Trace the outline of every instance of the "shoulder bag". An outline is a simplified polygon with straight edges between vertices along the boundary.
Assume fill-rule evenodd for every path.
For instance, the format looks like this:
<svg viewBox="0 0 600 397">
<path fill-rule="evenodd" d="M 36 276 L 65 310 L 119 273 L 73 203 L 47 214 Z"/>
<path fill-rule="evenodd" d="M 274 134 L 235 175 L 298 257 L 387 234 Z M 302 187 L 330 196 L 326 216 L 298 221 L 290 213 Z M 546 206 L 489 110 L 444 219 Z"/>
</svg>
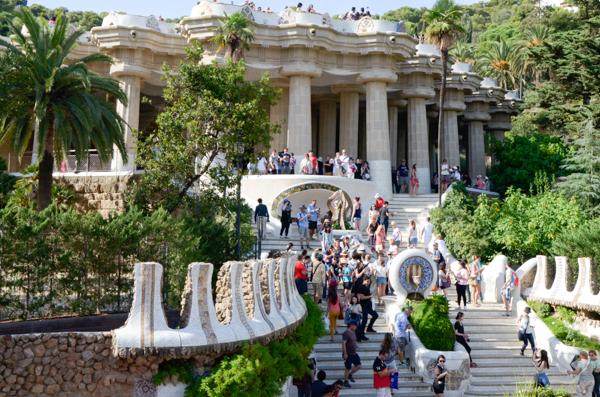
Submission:
<svg viewBox="0 0 600 397">
<path fill-rule="evenodd" d="M 529 324 L 529 319 L 528 319 L 526 324 L 525 327 L 519 329 L 518 336 L 518 340 L 523 341 L 527 340 L 526 339 L 526 331 Z"/>
</svg>

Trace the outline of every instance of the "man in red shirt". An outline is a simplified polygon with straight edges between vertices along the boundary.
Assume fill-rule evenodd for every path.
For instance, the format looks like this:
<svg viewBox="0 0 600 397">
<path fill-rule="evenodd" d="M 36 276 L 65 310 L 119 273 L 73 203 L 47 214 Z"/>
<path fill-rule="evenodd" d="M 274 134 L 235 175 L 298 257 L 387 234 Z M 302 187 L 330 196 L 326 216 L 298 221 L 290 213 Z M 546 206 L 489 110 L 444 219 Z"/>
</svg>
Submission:
<svg viewBox="0 0 600 397">
<path fill-rule="evenodd" d="M 382 199 L 378 192 L 375 196 L 376 201 L 375 206 L 376 204 L 376 209 L 378 210 L 384 206 L 384 202 L 385 202 L 383 198 Z"/>
<path fill-rule="evenodd" d="M 295 281 L 298 291 L 300 295 L 307 293 L 307 270 L 305 264 L 301 261 L 305 258 L 301 255 L 298 255 L 297 261 L 295 265 Z"/>
<path fill-rule="evenodd" d="M 313 151 L 311 149 L 309 152 L 309 158 L 312 163 L 313 167 L 313 169 L 312 173 L 315 175 L 319 174 L 318 162 L 318 158 L 315 156 Z"/>
</svg>

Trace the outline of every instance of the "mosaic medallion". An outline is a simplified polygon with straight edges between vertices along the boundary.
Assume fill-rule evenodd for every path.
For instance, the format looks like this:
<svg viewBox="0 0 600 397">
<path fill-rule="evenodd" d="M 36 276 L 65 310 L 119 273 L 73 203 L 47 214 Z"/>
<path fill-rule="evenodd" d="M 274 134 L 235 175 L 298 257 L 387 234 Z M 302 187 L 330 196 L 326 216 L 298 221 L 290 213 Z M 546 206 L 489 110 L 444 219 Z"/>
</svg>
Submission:
<svg viewBox="0 0 600 397">
<path fill-rule="evenodd" d="M 406 30 L 404 21 L 401 21 L 396 23 L 396 27 L 395 31 L 399 33 L 406 33 Z"/>
<path fill-rule="evenodd" d="M 328 13 L 324 13 L 326 14 L 323 14 L 322 23 L 322 25 L 327 26 L 331 28 L 333 28 L 333 26 L 330 15 Z"/>
<path fill-rule="evenodd" d="M 433 270 L 431 265 L 425 258 L 418 256 L 414 256 L 406 259 L 400 267 L 399 274 L 399 279 L 402 286 L 410 293 L 422 292 L 428 289 L 433 280 Z"/>
<path fill-rule="evenodd" d="M 141 378 L 136 378 L 134 382 L 134 390 L 133 397 L 157 397 L 158 395 L 157 388 L 151 381 L 147 381 Z"/>
<path fill-rule="evenodd" d="M 359 33 L 371 32 L 375 29 L 375 25 L 373 20 L 369 17 L 364 17 L 359 21 L 357 31 Z"/>
<path fill-rule="evenodd" d="M 252 10 L 249 6 L 244 6 L 241 10 L 242 15 L 247 19 L 251 21 L 255 21 L 255 19 L 253 15 Z"/>
<path fill-rule="evenodd" d="M 286 8 L 282 13 L 280 18 L 278 22 L 278 25 L 292 24 L 296 23 L 295 13 L 292 9 Z"/>
<path fill-rule="evenodd" d="M 196 15 L 212 15 L 212 8 L 208 2 L 204 1 L 198 6 L 198 10 L 196 11 Z"/>
<path fill-rule="evenodd" d="M 156 31 L 160 32 L 160 29 L 158 21 L 152 14 L 148 19 L 146 25 L 146 27 Z"/>
<path fill-rule="evenodd" d="M 447 370 L 448 374 L 446 377 L 446 381 L 445 388 L 448 390 L 459 390 L 461 385 L 462 381 L 469 379 L 470 373 L 469 360 L 465 359 L 458 370 Z M 427 366 L 427 370 L 430 378 L 433 379 L 434 375 L 433 371 L 435 370 L 437 359 L 431 359 Z"/>
</svg>

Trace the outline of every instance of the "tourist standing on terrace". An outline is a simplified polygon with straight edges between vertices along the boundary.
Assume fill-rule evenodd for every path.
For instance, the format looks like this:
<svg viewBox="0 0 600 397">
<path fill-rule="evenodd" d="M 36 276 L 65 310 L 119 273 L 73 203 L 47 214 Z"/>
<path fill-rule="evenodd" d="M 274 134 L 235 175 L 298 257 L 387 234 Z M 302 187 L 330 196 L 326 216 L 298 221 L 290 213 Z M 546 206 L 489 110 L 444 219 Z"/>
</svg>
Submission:
<svg viewBox="0 0 600 397">
<path fill-rule="evenodd" d="M 280 159 L 278 155 L 277 154 L 275 149 L 273 149 L 272 152 L 271 156 L 269 158 L 269 163 L 270 173 L 273 174 L 279 174 L 280 172 L 279 165 Z"/>
<path fill-rule="evenodd" d="M 441 183 L 442 193 L 445 193 L 446 189 L 447 189 L 450 177 L 449 168 L 448 164 L 446 159 L 443 159 L 443 162 L 441 168 Z"/>
<path fill-rule="evenodd" d="M 361 229 L 361 221 L 363 209 L 359 197 L 355 197 L 354 200 L 353 210 L 352 215 L 352 220 L 354 229 L 360 231 Z"/>
<path fill-rule="evenodd" d="M 316 233 L 318 225 L 318 219 L 320 214 L 320 210 L 321 209 L 316 206 L 317 202 L 317 200 L 312 200 L 311 204 L 308 207 L 308 213 L 310 214 L 309 227 L 309 235 L 310 240 L 314 240 L 313 235 Z"/>
<path fill-rule="evenodd" d="M 290 174 L 290 155 L 288 152 L 288 148 L 285 148 L 283 152 L 280 156 L 281 168 L 281 174 Z"/>
<path fill-rule="evenodd" d="M 306 153 L 303 160 L 301 161 L 300 166 L 300 173 L 303 174 L 308 175 L 312 175 L 313 173 L 313 164 L 308 153 Z"/>
<path fill-rule="evenodd" d="M 294 153 L 291 153 L 290 156 L 290 173 L 293 174 L 294 174 L 294 171 L 296 163 L 296 158 L 294 157 Z"/>
<path fill-rule="evenodd" d="M 398 193 L 404 193 L 408 190 L 409 180 L 409 169 L 407 165 L 406 164 L 406 160 L 403 159 L 400 166 L 398 166 L 398 171 L 397 169 L 400 192 L 399 190 Z"/>
<path fill-rule="evenodd" d="M 466 310 L 467 301 L 466 294 L 466 290 L 469 276 L 469 272 L 466 264 L 462 259 L 459 263 L 460 267 L 455 276 L 457 281 L 456 285 L 457 295 L 458 296 L 457 300 L 458 306 L 455 310 L 459 310 L 462 308 L 460 307 L 461 297 L 464 304 L 464 310 Z"/>
<path fill-rule="evenodd" d="M 405 348 L 407 344 L 407 336 L 406 334 L 407 330 L 412 328 L 408 318 L 412 313 L 412 307 L 406 306 L 403 311 L 397 314 L 395 318 L 393 323 L 390 325 L 394 332 L 394 336 L 396 339 L 396 345 L 399 353 L 399 365 L 409 365 L 404 362 L 404 356 Z"/>
<path fill-rule="evenodd" d="M 370 174 L 370 169 L 369 165 L 367 161 L 364 161 L 364 163 L 361 169 L 361 179 L 366 180 L 370 180 L 371 175 Z"/>
<path fill-rule="evenodd" d="M 291 222 L 292 204 L 287 198 L 283 200 L 282 208 L 281 223 L 280 238 L 289 239 L 288 235 Z M 285 232 L 285 236 L 283 236 L 284 230 Z"/>
<path fill-rule="evenodd" d="M 324 163 L 323 166 L 324 175 L 332 176 L 333 174 L 333 161 L 329 155 L 327 155 Z"/>
<path fill-rule="evenodd" d="M 298 232 L 300 237 L 301 249 L 304 250 L 304 239 L 306 242 L 307 249 L 311 249 L 309 245 L 310 238 L 309 235 L 309 221 L 310 215 L 306 211 L 307 207 L 303 205 L 300 207 L 300 211 L 297 215 L 298 228 Z"/>
<path fill-rule="evenodd" d="M 417 197 L 417 193 L 420 185 L 417 176 L 416 171 L 417 173 L 417 164 L 413 164 L 413 166 L 411 172 L 411 189 L 410 194 L 409 196 L 413 197 Z"/>
<path fill-rule="evenodd" d="M 263 202 L 262 198 L 258 198 L 258 203 L 259 203 L 255 209 L 255 223 L 257 223 L 259 235 L 260 239 L 265 239 L 266 231 L 266 223 L 269 222 L 269 217 L 268 210 L 267 206 L 262 203 Z"/>
<path fill-rule="evenodd" d="M 309 158 L 312 163 L 312 174 L 316 175 L 317 174 L 319 173 L 318 162 L 318 158 L 315 156 L 313 151 L 311 149 L 308 154 L 309 154 Z"/>
<path fill-rule="evenodd" d="M 355 320 L 351 320 L 347 330 L 344 333 L 342 337 L 342 348 L 343 352 L 342 356 L 345 361 L 345 377 L 344 386 L 350 388 L 349 380 L 355 382 L 353 375 L 355 373 L 362 367 L 359 355 L 357 354 L 358 340 L 356 333 L 358 326 L 358 322 Z"/>
<path fill-rule="evenodd" d="M 581 359 L 576 365 L 577 369 L 573 370 L 568 370 L 567 373 L 573 375 L 579 375 L 579 380 L 576 388 L 578 397 L 591 397 L 593 389 L 594 383 L 594 378 L 592 372 L 592 364 L 589 360 L 588 354 L 585 350 L 579 353 Z"/>
</svg>

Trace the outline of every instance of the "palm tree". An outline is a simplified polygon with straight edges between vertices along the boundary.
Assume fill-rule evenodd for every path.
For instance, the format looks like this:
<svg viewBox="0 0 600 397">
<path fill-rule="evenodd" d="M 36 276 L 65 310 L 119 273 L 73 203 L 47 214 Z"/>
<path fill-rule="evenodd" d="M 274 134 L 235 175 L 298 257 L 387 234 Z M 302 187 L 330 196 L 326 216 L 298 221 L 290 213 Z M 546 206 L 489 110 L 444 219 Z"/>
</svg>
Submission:
<svg viewBox="0 0 600 397">
<path fill-rule="evenodd" d="M 474 46 L 471 44 L 465 44 L 461 42 L 457 42 L 455 46 L 449 51 L 449 56 L 456 62 L 476 64 L 476 61 L 474 51 Z"/>
<path fill-rule="evenodd" d="M 514 90 L 518 87 L 518 79 L 521 74 L 523 65 L 523 45 L 516 41 L 510 41 L 502 40 L 499 42 L 489 42 L 480 54 L 480 61 L 477 66 L 477 71 L 484 76 L 496 78 L 500 86 L 507 90 L 510 82 Z"/>
<path fill-rule="evenodd" d="M 538 24 L 527 28 L 522 34 L 522 38 L 526 47 L 535 47 L 539 46 L 548 41 L 549 36 L 550 32 L 549 28 L 545 25 Z M 541 71 L 535 68 L 530 58 L 526 55 L 523 62 L 523 74 L 527 75 L 530 69 L 531 73 L 535 76 L 535 82 L 539 85 L 541 81 Z"/>
<path fill-rule="evenodd" d="M 9 141 L 13 151 L 21 158 L 31 139 L 37 121 L 39 127 L 38 131 L 39 183 L 36 210 L 41 211 L 51 203 L 52 175 L 55 159 L 64 160 L 69 150 L 73 149 L 81 162 L 92 145 L 96 148 L 102 162 L 109 162 L 113 154 L 113 146 L 118 147 L 124 162 L 128 162 L 124 138 L 124 123 L 107 97 L 111 96 L 125 105 L 128 99 L 115 79 L 102 77 L 88 69 L 88 65 L 95 62 L 113 63 L 112 58 L 102 54 L 94 54 L 81 59 L 67 62 L 67 58 L 84 32 L 79 30 L 69 34 L 69 19 L 60 14 L 53 28 L 42 18 L 35 18 L 27 8 L 21 8 L 13 14 L 21 20 L 29 33 L 29 38 L 25 37 L 9 18 L 5 19 L 16 46 L 8 42 L 2 42 L 21 65 L 3 76 L 8 79 L 21 75 L 25 77 L 14 82 L 21 91 L 20 109 L 9 113 L 0 108 L 0 142 Z"/>
<path fill-rule="evenodd" d="M 229 16 L 225 12 L 223 17 L 218 18 L 222 26 L 209 29 L 215 31 L 217 35 L 211 38 L 210 41 L 219 45 L 217 52 L 226 47 L 225 60 L 232 58 L 234 63 L 238 63 L 244 57 L 243 50 L 250 50 L 249 44 L 255 39 L 254 34 L 254 29 L 248 25 L 248 20 L 241 12 L 237 12 Z"/>
<path fill-rule="evenodd" d="M 449 55 L 449 51 L 453 43 L 464 30 L 460 23 L 464 11 L 462 6 L 455 4 L 453 0 L 438 0 L 431 9 L 426 12 L 423 16 L 423 21 L 428 23 L 425 34 L 428 42 L 435 46 L 440 50 L 442 61 L 442 78 L 440 92 L 438 135 L 438 178 L 441 178 L 442 150 L 443 144 L 442 140 L 443 130 L 443 118 L 447 73 L 447 66 Z M 441 206 L 441 189 L 438 189 L 438 205 Z"/>
</svg>

